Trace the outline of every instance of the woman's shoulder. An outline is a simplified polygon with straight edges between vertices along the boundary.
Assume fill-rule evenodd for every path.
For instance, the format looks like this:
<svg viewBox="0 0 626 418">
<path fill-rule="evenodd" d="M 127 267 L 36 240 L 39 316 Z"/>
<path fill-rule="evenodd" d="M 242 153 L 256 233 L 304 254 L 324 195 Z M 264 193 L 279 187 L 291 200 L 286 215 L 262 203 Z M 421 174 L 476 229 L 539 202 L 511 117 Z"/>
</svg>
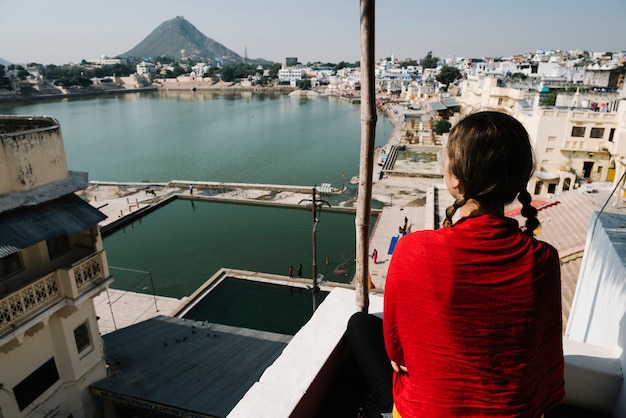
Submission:
<svg viewBox="0 0 626 418">
<path fill-rule="evenodd" d="M 559 259 L 559 254 L 557 249 L 551 244 L 545 241 L 532 237 L 537 251 L 541 251 L 548 258 L 554 258 Z"/>
<path fill-rule="evenodd" d="M 436 230 L 421 230 L 409 233 L 403 236 L 400 236 L 396 245 L 396 250 L 401 252 L 406 249 L 410 249 L 413 251 L 420 248 L 432 248 L 442 244 L 446 241 L 445 235 L 449 232 L 441 229 Z"/>
</svg>

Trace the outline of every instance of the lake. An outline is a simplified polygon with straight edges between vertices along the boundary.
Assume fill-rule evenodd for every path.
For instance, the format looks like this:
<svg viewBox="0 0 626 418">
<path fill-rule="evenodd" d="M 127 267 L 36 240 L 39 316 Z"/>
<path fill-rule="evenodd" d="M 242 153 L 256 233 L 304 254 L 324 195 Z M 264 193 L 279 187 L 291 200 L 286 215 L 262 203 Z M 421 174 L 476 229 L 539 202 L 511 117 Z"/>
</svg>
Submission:
<svg viewBox="0 0 626 418">
<path fill-rule="evenodd" d="M 220 92 L 156 92 L 8 104 L 0 104 L 2 114 L 54 116 L 60 121 L 69 170 L 89 172 L 89 180 L 121 182 L 187 180 L 301 185 L 313 186 L 328 182 L 340 188 L 359 172 L 360 134 L 360 106 L 334 97 L 296 98 L 280 93 Z M 187 296 L 222 267 L 286 275 L 290 267 L 302 263 L 305 278 L 311 275 L 311 220 L 309 211 L 203 202 L 175 201 L 105 238 L 104 243 L 112 273 L 116 279 L 111 287 L 151 293 L 152 282 L 158 295 L 177 297 Z M 349 282 L 354 274 L 355 242 L 354 215 L 326 212 L 322 214 L 317 230 L 318 271 L 331 281 Z M 388 120 L 380 115 L 376 131 L 376 145 L 386 145 L 392 128 Z M 349 272 L 344 275 L 333 275 L 333 268 L 344 262 Z"/>
</svg>

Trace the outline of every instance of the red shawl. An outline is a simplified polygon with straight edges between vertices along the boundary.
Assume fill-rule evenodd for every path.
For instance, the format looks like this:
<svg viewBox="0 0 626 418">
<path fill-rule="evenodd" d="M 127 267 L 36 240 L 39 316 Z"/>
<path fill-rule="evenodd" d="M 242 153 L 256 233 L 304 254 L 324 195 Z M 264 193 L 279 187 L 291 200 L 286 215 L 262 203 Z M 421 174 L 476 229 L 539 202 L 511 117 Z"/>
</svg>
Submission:
<svg viewBox="0 0 626 418">
<path fill-rule="evenodd" d="M 390 359 L 408 368 L 408 372 L 394 375 L 394 402 L 402 418 L 419 417 L 501 416 L 512 417 L 538 417 L 563 400 L 564 392 L 560 272 L 560 264 L 557 252 L 552 246 L 521 233 L 516 220 L 483 215 L 478 217 L 463 219 L 452 228 L 412 233 L 400 239 L 390 264 L 384 291 L 384 326 L 385 342 Z"/>
</svg>

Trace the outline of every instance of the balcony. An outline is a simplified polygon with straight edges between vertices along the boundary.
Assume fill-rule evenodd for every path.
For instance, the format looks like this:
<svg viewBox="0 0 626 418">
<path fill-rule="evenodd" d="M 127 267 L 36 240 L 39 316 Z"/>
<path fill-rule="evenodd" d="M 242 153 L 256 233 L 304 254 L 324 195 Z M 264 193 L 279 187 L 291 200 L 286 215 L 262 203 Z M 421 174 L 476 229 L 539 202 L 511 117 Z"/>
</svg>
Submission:
<svg viewBox="0 0 626 418">
<path fill-rule="evenodd" d="M 39 322 L 44 322 L 55 313 L 66 306 L 76 307 L 89 298 L 93 297 L 102 290 L 106 289 L 113 279 L 108 273 L 108 268 L 105 251 L 102 250 L 98 252 L 80 260 L 68 267 L 59 269 L 43 277 L 0 299 L 0 347 L 15 337 L 21 342 L 25 333 Z"/>
<path fill-rule="evenodd" d="M 577 138 L 571 137 L 564 140 L 562 148 L 561 146 L 561 151 L 575 152 L 598 153 L 609 153 L 609 147 L 612 147 L 612 143 L 608 142 L 608 141 L 588 139 L 589 138 Z"/>
</svg>

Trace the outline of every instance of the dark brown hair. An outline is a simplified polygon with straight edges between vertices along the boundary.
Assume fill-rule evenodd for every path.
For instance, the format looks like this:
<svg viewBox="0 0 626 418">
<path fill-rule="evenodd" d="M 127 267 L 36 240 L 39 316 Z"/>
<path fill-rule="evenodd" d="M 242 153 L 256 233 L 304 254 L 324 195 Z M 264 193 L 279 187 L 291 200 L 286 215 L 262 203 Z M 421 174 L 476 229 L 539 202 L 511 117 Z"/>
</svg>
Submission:
<svg viewBox="0 0 626 418">
<path fill-rule="evenodd" d="M 531 204 L 531 197 L 527 190 L 527 183 L 534 170 L 534 158 L 528 133 L 519 121 L 505 113 L 490 111 L 485 111 L 472 114 L 464 118 L 454 126 L 450 133 L 446 150 L 449 161 L 450 172 L 460 181 L 465 195 L 447 209 L 444 227 L 451 227 L 453 214 L 470 199 L 478 201 L 483 209 L 490 213 L 495 213 L 503 210 L 505 204 L 512 202 L 517 195 L 523 206 L 521 212 L 526 218 L 526 232 L 530 234 L 540 225 L 536 217 L 537 211 Z"/>
</svg>

